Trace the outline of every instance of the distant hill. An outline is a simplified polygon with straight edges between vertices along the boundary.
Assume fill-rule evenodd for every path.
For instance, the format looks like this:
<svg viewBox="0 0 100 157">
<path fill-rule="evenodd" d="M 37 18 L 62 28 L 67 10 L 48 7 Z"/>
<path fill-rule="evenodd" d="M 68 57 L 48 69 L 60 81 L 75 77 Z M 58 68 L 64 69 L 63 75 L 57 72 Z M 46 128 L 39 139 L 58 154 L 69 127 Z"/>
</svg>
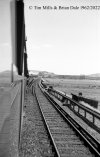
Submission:
<svg viewBox="0 0 100 157">
<path fill-rule="evenodd" d="M 43 71 L 33 70 L 29 70 L 29 74 L 38 75 L 44 77 L 52 77 L 56 75 L 57 74 L 55 74 L 51 72 Z"/>
<path fill-rule="evenodd" d="M 39 76 L 48 77 L 53 77 L 57 75 L 51 72 L 43 71 L 41 71 L 40 73 L 39 71 Z"/>
<path fill-rule="evenodd" d="M 94 74 L 88 75 L 88 77 L 100 77 L 100 73 L 98 73 Z"/>
<path fill-rule="evenodd" d="M 11 76 L 11 71 L 2 71 L 4 72 L 0 72 L 0 77 L 7 77 Z"/>
<path fill-rule="evenodd" d="M 97 74 L 86 75 L 86 79 L 96 80 L 100 80 L 100 73 L 95 73 Z"/>
<path fill-rule="evenodd" d="M 29 74 L 38 75 L 40 71 L 36 70 L 29 70 Z"/>
<path fill-rule="evenodd" d="M 87 75 L 82 74 L 84 75 L 60 75 L 50 72 L 44 71 L 34 70 L 30 70 L 29 73 L 34 75 L 38 75 L 44 77 L 56 78 L 63 79 L 87 79 L 96 80 L 94 79 L 99 80 L 100 80 L 100 73 L 93 74 Z"/>
<path fill-rule="evenodd" d="M 11 83 L 11 71 L 7 70 L 9 71 L 0 72 L 0 83 Z M 13 75 L 14 77 L 14 81 L 22 79 L 23 76 L 18 75 L 17 72 L 14 72 Z"/>
</svg>

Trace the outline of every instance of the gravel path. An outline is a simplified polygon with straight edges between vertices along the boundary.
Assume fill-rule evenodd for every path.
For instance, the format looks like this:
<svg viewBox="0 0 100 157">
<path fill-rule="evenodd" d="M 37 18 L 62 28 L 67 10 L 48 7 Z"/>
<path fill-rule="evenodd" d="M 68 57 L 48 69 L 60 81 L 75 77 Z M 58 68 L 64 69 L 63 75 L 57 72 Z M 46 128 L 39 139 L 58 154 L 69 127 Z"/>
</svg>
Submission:
<svg viewBox="0 0 100 157">
<path fill-rule="evenodd" d="M 52 146 L 51 148 L 50 142 L 48 138 L 47 131 L 45 130 L 44 123 L 43 123 L 41 115 L 36 101 L 34 94 L 32 96 L 31 91 L 28 90 L 28 94 L 26 94 L 24 106 L 23 117 L 23 124 L 22 128 L 21 139 L 20 150 L 19 157 L 53 157 L 54 155 L 52 151 Z"/>
</svg>

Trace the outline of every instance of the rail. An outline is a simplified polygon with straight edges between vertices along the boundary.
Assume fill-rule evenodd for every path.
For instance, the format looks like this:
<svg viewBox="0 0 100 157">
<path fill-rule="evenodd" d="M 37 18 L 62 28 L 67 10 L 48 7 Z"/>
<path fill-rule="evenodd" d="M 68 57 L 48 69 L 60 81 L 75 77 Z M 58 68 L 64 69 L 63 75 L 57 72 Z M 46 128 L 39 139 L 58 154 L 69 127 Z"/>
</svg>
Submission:
<svg viewBox="0 0 100 157">
<path fill-rule="evenodd" d="M 91 110 L 93 109 L 86 107 L 88 106 L 84 106 L 84 105 L 77 102 L 73 100 L 67 96 L 66 96 L 59 91 L 56 90 L 52 88 L 46 88 L 45 86 L 45 88 L 49 94 L 53 95 L 55 97 L 60 101 L 64 104 L 63 105 L 67 106 L 68 107 L 77 115 L 84 120 L 87 124 L 98 132 L 100 133 L 100 114 L 99 110 L 98 112 L 95 110 Z M 41 84 L 43 88 L 44 88 L 43 84 Z"/>
<path fill-rule="evenodd" d="M 100 156 L 100 144 L 98 140 L 97 140 L 83 128 L 81 125 L 68 114 L 67 115 L 66 111 L 62 110 L 64 109 L 60 107 L 50 95 L 47 90 L 44 89 L 43 86 L 42 87 L 40 83 L 39 86 L 40 88 L 44 94 L 48 99 L 50 102 L 54 104 L 55 108 L 57 108 L 57 109 L 63 116 L 67 121 L 75 130 L 81 137 L 84 141 L 84 142 L 88 144 L 92 151 L 93 150 L 96 154 L 98 156 Z"/>
<path fill-rule="evenodd" d="M 51 141 L 51 143 L 53 147 L 52 148 L 53 152 L 55 152 L 55 156 L 54 154 L 55 157 L 60 157 L 60 155 L 57 148 L 51 133 L 48 125 L 45 117 L 42 109 L 40 105 L 40 102 L 37 95 L 35 90 L 34 89 L 35 96 L 38 104 L 41 111 L 42 116 L 45 123 L 44 123 L 46 128 L 48 132 L 49 137 Z"/>
</svg>

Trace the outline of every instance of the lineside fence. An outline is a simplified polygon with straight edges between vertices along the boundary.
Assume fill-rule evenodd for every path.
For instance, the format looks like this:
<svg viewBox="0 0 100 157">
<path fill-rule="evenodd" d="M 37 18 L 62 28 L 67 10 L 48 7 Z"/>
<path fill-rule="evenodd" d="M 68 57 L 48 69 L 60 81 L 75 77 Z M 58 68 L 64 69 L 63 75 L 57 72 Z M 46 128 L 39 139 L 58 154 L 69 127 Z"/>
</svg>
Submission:
<svg viewBox="0 0 100 157">
<path fill-rule="evenodd" d="M 61 102 L 62 102 L 63 105 L 66 106 L 72 110 L 77 116 L 84 120 L 87 124 L 98 132 L 100 133 L 100 112 L 95 110 L 93 110 L 90 108 L 73 100 L 67 96 L 61 93 L 61 92 L 54 89 L 50 87 L 48 87 L 41 82 L 42 87 L 46 89 L 48 93 L 56 98 Z"/>
</svg>

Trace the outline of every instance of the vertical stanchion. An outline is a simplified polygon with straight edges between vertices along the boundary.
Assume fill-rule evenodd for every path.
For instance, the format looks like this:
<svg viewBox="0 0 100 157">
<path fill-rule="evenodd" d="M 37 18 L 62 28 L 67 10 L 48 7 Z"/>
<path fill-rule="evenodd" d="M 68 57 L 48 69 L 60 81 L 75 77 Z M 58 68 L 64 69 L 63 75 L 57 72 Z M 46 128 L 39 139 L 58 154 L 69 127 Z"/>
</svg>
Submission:
<svg viewBox="0 0 100 157">
<path fill-rule="evenodd" d="M 14 80 L 13 71 L 13 62 L 11 65 L 11 82 L 12 84 Z"/>
<path fill-rule="evenodd" d="M 19 116 L 19 134 L 18 145 L 18 149 L 20 146 L 20 139 L 21 133 L 20 135 L 21 131 L 21 121 L 22 109 L 22 80 L 21 80 L 20 93 L 21 97 L 20 98 L 20 103 Z"/>
<path fill-rule="evenodd" d="M 24 76 L 23 79 L 21 81 L 21 92 L 20 105 L 20 111 L 19 115 L 20 113 L 19 118 L 19 138 L 18 147 L 20 147 L 21 137 L 22 123 L 22 115 L 23 111 L 24 99 Z"/>
</svg>

